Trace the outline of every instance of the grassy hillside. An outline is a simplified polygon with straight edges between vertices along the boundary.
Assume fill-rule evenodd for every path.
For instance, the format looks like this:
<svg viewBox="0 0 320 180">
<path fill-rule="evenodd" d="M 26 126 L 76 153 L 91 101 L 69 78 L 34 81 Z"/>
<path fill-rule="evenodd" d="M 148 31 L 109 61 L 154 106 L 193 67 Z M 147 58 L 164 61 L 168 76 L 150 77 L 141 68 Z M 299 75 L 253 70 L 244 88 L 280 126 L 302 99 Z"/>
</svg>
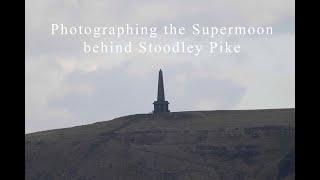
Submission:
<svg viewBox="0 0 320 180">
<path fill-rule="evenodd" d="M 214 111 L 178 112 L 155 114 L 140 114 L 127 116 L 108 121 L 70 128 L 33 133 L 25 136 L 25 148 L 26 180 L 47 179 L 68 179 L 91 180 L 95 179 L 108 180 L 180 180 L 249 179 L 294 179 L 295 133 L 295 109 L 275 109 L 273 110 L 236 110 Z"/>
</svg>

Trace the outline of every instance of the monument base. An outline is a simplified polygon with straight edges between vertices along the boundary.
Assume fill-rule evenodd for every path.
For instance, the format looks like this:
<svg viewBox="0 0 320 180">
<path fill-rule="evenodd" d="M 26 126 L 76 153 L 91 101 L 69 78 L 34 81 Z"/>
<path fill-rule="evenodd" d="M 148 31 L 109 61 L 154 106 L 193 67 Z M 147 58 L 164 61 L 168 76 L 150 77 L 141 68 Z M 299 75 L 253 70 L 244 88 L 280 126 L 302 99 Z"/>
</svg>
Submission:
<svg viewBox="0 0 320 180">
<path fill-rule="evenodd" d="M 169 102 L 167 101 L 154 101 L 154 109 L 153 113 L 169 112 L 171 111 L 168 109 Z"/>
</svg>

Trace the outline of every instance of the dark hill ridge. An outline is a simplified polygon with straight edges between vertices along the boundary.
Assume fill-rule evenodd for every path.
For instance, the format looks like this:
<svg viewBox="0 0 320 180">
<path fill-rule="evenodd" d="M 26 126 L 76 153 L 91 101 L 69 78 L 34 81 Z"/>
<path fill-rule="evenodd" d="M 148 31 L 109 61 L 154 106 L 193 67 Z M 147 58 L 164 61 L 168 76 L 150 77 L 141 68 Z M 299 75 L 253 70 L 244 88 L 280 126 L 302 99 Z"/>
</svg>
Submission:
<svg viewBox="0 0 320 180">
<path fill-rule="evenodd" d="M 252 179 L 295 179 L 295 109 L 273 109 L 271 110 L 231 110 L 163 113 L 159 114 L 140 114 L 127 116 L 108 121 L 70 128 L 46 131 L 25 135 L 25 165 L 26 179 L 34 180 L 65 179 L 90 180 L 96 179 L 107 180 L 177 180 Z"/>
</svg>

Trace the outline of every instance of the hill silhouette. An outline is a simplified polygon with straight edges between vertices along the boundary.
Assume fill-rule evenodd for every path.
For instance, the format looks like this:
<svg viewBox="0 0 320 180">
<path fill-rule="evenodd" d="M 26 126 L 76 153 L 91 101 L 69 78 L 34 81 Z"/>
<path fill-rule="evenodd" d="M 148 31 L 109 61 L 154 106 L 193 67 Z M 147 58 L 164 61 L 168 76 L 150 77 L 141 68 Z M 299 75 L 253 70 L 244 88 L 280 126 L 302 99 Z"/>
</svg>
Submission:
<svg viewBox="0 0 320 180">
<path fill-rule="evenodd" d="M 227 110 L 209 111 L 177 112 L 153 114 L 138 114 L 117 118 L 113 120 L 69 128 L 32 133 L 25 136 L 25 180 L 73 179 L 82 180 L 209 180 L 221 179 L 226 180 L 244 179 L 249 180 L 257 179 L 261 180 L 268 179 L 295 179 L 295 109 L 271 109 L 269 110 Z"/>
</svg>

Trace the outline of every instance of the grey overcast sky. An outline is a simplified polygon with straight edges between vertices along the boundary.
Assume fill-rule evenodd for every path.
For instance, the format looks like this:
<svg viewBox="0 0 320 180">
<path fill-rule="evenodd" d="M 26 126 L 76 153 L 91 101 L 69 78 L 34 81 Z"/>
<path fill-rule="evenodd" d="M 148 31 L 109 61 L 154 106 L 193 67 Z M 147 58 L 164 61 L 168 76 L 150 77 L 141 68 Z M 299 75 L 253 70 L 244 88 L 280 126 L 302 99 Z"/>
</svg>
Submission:
<svg viewBox="0 0 320 180">
<path fill-rule="evenodd" d="M 153 110 L 152 102 L 156 99 L 158 69 L 163 68 L 166 98 L 170 103 L 170 111 L 177 111 L 231 109 L 290 108 L 295 107 L 295 31 L 294 27 L 295 7 L 294 0 L 204 0 L 200 1 L 184 0 L 144 0 L 140 1 L 118 0 L 66 0 L 62 1 L 50 0 L 26 0 L 26 57 L 25 61 L 26 75 L 26 85 L 25 89 L 26 101 L 25 133 L 75 126 L 109 120 L 117 117 L 131 114 L 148 113 Z M 241 53 L 234 55 L 203 55 L 198 57 L 187 55 L 170 55 L 160 54 L 152 56 L 144 56 L 136 54 L 124 55 L 126 54 L 112 55 L 108 54 L 90 55 L 82 53 L 82 42 L 87 40 L 81 37 L 61 36 L 51 36 L 51 23 L 64 24 L 70 26 L 118 26 L 126 24 L 137 24 L 147 26 L 161 26 L 167 24 L 183 25 L 187 26 L 195 23 L 203 25 L 216 26 L 273 26 L 273 35 L 267 37 L 235 36 L 220 40 L 224 41 L 237 42 L 241 45 Z M 201 38 L 185 37 L 191 43 L 199 43 L 207 40 Z M 174 37 L 163 41 L 177 41 L 182 40 Z"/>
</svg>

